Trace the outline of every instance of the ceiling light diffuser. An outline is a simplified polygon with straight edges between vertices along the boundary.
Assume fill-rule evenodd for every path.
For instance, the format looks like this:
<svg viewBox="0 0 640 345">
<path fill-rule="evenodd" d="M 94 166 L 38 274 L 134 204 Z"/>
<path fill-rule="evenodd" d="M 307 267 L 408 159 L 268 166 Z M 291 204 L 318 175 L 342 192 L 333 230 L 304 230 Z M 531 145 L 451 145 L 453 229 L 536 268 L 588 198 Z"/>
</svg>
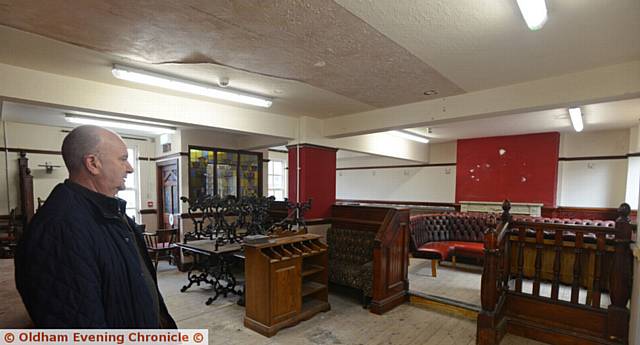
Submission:
<svg viewBox="0 0 640 345">
<path fill-rule="evenodd" d="M 160 87 L 176 91 L 183 92 L 229 101 L 268 108 L 272 105 L 272 99 L 226 88 L 222 88 L 215 86 L 176 78 L 129 67 L 118 65 L 113 65 L 112 73 L 116 78 L 148 85 Z"/>
<path fill-rule="evenodd" d="M 547 18 L 547 9 L 545 0 L 516 0 L 519 7 L 523 17 L 529 29 L 534 31 L 542 28 L 546 22 Z"/>
<path fill-rule="evenodd" d="M 390 131 L 389 133 L 395 136 L 404 138 L 405 139 L 411 140 L 422 143 L 429 143 L 429 138 L 419 135 L 403 130 L 393 130 L 395 131 Z"/>
<path fill-rule="evenodd" d="M 157 135 L 164 134 L 175 134 L 175 128 L 162 126 L 152 125 L 130 121 L 126 121 L 111 119 L 106 119 L 70 114 L 66 114 L 64 119 L 68 122 L 83 125 L 94 125 L 114 129 L 125 129 L 145 132 Z"/>
<path fill-rule="evenodd" d="M 580 108 L 569 108 L 569 113 L 571 122 L 576 132 L 581 132 L 584 128 L 582 115 L 581 110 Z"/>
</svg>

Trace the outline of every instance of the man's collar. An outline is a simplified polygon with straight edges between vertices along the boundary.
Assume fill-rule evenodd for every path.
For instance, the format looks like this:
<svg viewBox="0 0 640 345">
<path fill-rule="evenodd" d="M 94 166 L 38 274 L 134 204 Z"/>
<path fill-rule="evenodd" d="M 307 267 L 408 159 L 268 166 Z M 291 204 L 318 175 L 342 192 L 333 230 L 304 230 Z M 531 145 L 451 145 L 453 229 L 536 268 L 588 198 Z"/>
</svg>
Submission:
<svg viewBox="0 0 640 345">
<path fill-rule="evenodd" d="M 89 200 L 91 204 L 95 206 L 98 211 L 106 218 L 119 218 L 125 214 L 126 206 L 126 201 L 116 197 L 110 197 L 93 191 L 81 185 L 67 179 L 64 183 L 72 190 Z"/>
</svg>

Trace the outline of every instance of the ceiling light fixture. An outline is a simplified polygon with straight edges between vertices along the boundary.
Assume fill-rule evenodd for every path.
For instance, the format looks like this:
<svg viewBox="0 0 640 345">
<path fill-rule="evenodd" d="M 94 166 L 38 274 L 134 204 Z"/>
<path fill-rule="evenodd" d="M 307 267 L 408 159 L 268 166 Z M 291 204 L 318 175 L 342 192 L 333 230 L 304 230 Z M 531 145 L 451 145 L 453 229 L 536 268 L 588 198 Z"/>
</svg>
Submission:
<svg viewBox="0 0 640 345">
<path fill-rule="evenodd" d="M 119 65 L 113 65 L 112 74 L 119 79 L 160 87 L 176 91 L 184 92 L 218 99 L 268 108 L 272 105 L 272 99 L 226 88 L 219 87 L 196 82 L 179 79 L 173 77 L 137 69 Z"/>
<path fill-rule="evenodd" d="M 429 138 L 425 136 L 418 135 L 407 131 L 405 130 L 396 130 L 388 132 L 392 135 L 406 139 L 426 144 L 429 143 Z"/>
<path fill-rule="evenodd" d="M 571 122 L 576 132 L 581 132 L 584 128 L 582 115 L 581 110 L 582 109 L 575 107 L 577 108 L 569 108 L 569 113 Z"/>
<path fill-rule="evenodd" d="M 546 22 L 547 18 L 547 9 L 545 0 L 517 0 L 517 3 L 524 19 L 526 23 L 530 30 L 534 31 L 538 30 L 542 28 Z"/>
<path fill-rule="evenodd" d="M 172 127 L 147 124 L 140 122 L 117 120 L 113 118 L 101 118 L 65 113 L 65 120 L 71 123 L 83 125 L 94 125 L 114 129 L 125 129 L 146 132 L 157 135 L 164 134 L 174 134 L 176 130 Z"/>
</svg>

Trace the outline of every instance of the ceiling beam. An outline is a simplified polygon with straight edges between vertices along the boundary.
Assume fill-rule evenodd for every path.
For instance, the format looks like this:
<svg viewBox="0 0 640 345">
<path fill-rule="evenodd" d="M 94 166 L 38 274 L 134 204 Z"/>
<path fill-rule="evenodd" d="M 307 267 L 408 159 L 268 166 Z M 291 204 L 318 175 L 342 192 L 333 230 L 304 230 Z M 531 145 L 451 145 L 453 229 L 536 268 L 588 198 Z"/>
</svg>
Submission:
<svg viewBox="0 0 640 345">
<path fill-rule="evenodd" d="M 253 134 L 261 134 L 291 139 L 295 137 L 298 120 L 291 117 L 185 97 L 174 96 L 150 91 L 102 83 L 83 79 L 64 76 L 0 63 L 0 99 L 6 99 L 15 101 L 50 105 L 55 107 L 127 115 L 144 119 L 150 119 L 185 125 L 194 125 Z"/>
<path fill-rule="evenodd" d="M 289 142 L 288 144 L 304 143 L 330 147 L 380 156 L 383 156 L 425 163 L 429 161 L 430 146 L 425 144 L 384 133 L 376 133 L 339 138 L 326 138 L 321 135 L 322 127 L 322 120 L 309 117 L 300 117 L 299 135 L 297 139 Z"/>
<path fill-rule="evenodd" d="M 466 120 L 507 115 L 558 108 L 640 97 L 640 60 L 523 83 L 427 101 L 380 109 L 336 117 L 324 120 L 323 127 L 323 135 L 332 138 L 379 132 L 395 129 L 427 126 Z"/>
</svg>

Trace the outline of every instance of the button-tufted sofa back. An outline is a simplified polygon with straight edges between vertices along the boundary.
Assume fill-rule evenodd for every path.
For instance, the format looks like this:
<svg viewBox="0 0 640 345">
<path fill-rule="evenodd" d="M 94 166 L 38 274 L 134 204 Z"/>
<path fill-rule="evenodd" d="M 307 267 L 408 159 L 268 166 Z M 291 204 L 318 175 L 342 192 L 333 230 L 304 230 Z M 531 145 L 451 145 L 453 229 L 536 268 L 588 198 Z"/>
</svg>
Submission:
<svg viewBox="0 0 640 345">
<path fill-rule="evenodd" d="M 484 238 L 484 232 L 490 224 L 489 217 L 498 217 L 498 215 L 487 213 L 465 213 L 458 212 L 454 213 L 417 215 L 410 218 L 411 250 L 415 252 L 417 248 L 428 242 L 449 241 L 483 242 Z M 512 220 L 539 223 L 545 223 L 566 224 L 585 225 L 615 228 L 615 221 L 608 220 L 606 221 L 600 220 L 555 218 L 520 216 L 514 215 Z M 585 234 L 585 242 L 591 242 L 595 241 L 595 234 Z M 564 237 L 565 240 L 574 240 L 574 234 L 566 230 Z M 552 238 L 554 232 L 545 232 L 545 238 Z M 536 234 L 530 229 L 527 234 L 529 237 Z"/>
<path fill-rule="evenodd" d="M 484 239 L 484 230 L 488 227 L 487 222 L 488 218 L 487 214 L 477 213 L 448 213 L 444 214 L 417 215 L 410 218 L 411 244 L 411 250 L 414 250 L 421 245 L 428 242 L 449 241 L 482 242 Z"/>
</svg>

